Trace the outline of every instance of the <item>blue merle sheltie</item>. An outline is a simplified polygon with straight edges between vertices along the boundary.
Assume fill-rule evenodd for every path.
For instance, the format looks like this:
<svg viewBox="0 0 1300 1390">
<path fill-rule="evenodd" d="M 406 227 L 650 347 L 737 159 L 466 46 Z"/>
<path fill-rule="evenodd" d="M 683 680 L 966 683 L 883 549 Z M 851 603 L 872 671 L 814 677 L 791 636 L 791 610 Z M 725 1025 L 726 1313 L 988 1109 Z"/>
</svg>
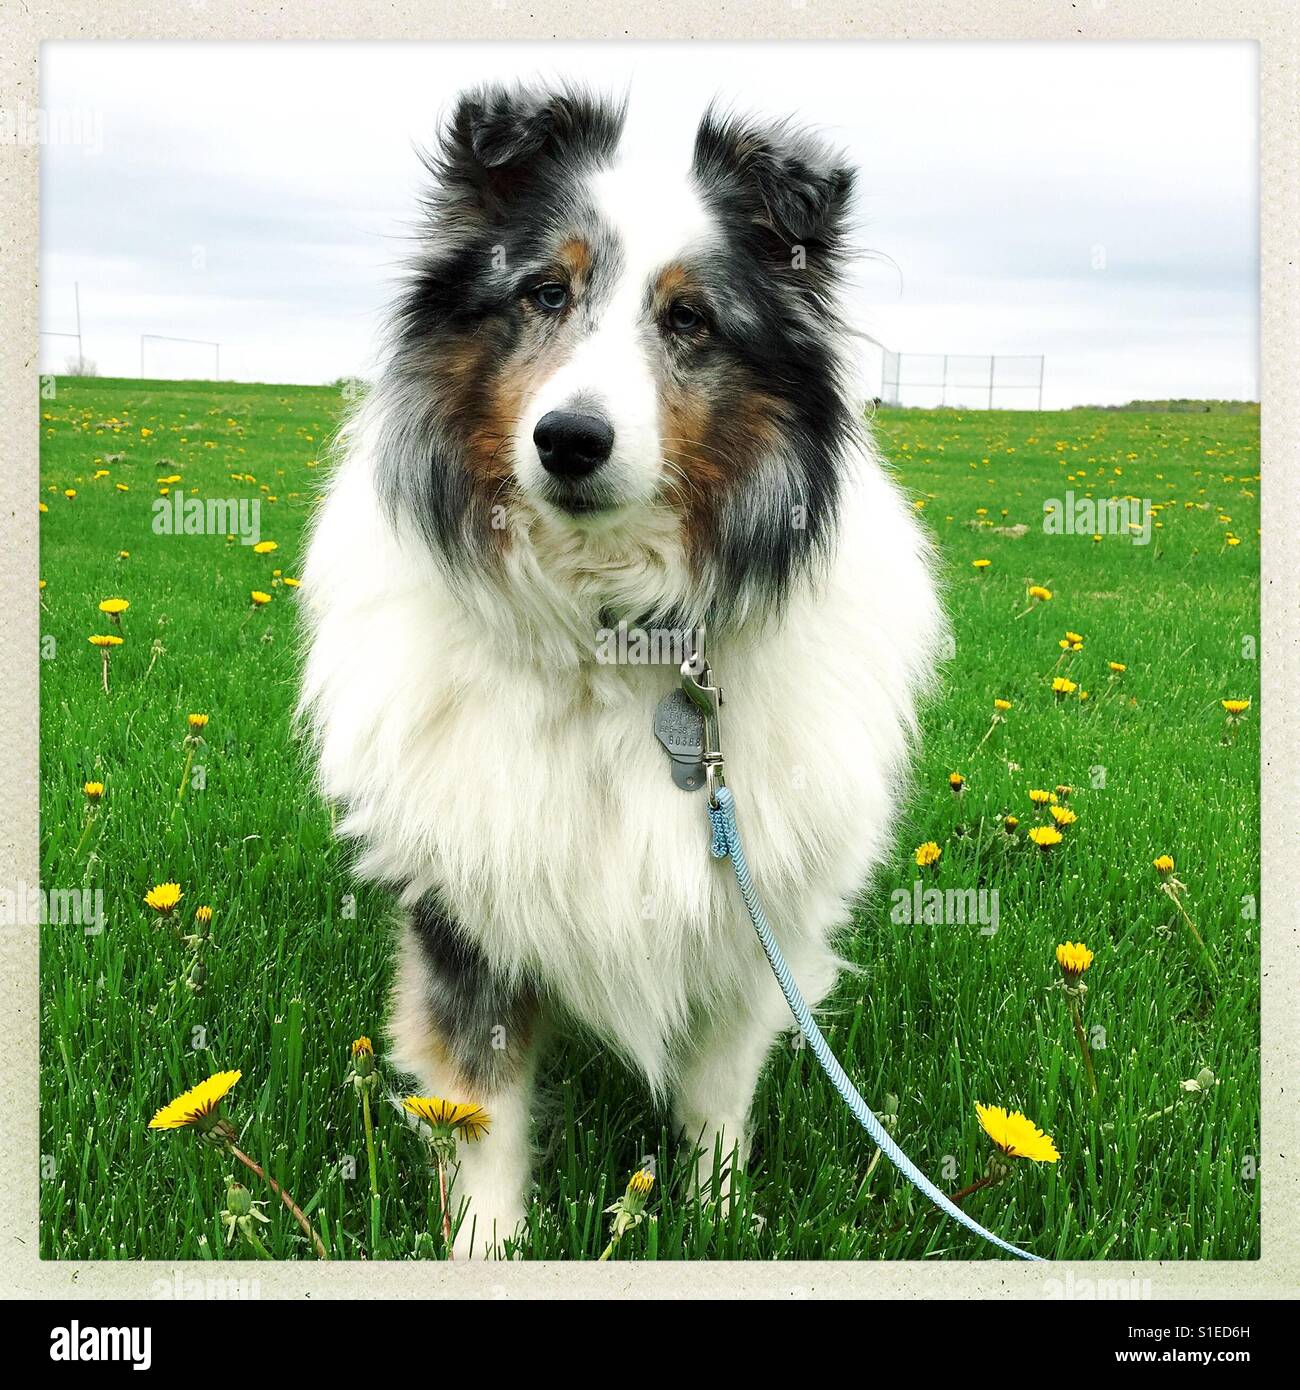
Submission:
<svg viewBox="0 0 1300 1390">
<path fill-rule="evenodd" d="M 483 1104 L 492 1119 L 488 1137 L 460 1149 L 457 1255 L 509 1254 L 530 1207 L 531 1120 L 539 1058 L 555 1030 L 576 1029 L 640 1072 L 664 1100 L 709 1182 L 715 1146 L 743 1165 L 750 1104 L 767 1055 L 790 1021 L 725 862 L 711 859 L 704 795 L 682 789 L 653 731 L 657 709 L 679 677 L 673 664 L 609 657 L 609 631 L 690 633 L 706 624 L 710 660 L 724 688 L 727 771 L 760 887 L 783 949 L 809 1002 L 823 1000 L 842 965 L 833 941 L 889 843 L 921 691 L 945 630 L 921 530 L 872 450 L 842 306 L 855 173 L 830 146 L 802 129 L 708 109 L 681 157 L 634 138 L 626 107 L 578 90 L 487 86 L 457 100 L 432 150 L 417 253 L 393 314 L 379 374 L 341 433 L 338 466 L 314 528 L 302 591 L 310 633 L 301 707 L 313 733 L 323 794 L 340 804 L 362 875 L 393 886 L 404 909 L 391 1014 L 392 1057 L 427 1093 Z"/>
</svg>

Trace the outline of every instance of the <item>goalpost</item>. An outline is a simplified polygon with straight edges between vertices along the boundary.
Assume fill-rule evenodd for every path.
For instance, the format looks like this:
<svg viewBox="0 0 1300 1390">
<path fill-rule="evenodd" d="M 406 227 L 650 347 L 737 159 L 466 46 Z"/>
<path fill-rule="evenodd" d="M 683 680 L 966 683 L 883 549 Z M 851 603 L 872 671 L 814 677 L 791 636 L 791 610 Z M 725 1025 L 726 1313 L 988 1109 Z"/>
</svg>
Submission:
<svg viewBox="0 0 1300 1390">
<path fill-rule="evenodd" d="M 212 349 L 214 354 L 212 380 L 220 380 L 220 342 L 156 334 L 141 334 L 140 339 L 140 379 L 146 378 L 146 343 L 173 343 Z"/>
</svg>

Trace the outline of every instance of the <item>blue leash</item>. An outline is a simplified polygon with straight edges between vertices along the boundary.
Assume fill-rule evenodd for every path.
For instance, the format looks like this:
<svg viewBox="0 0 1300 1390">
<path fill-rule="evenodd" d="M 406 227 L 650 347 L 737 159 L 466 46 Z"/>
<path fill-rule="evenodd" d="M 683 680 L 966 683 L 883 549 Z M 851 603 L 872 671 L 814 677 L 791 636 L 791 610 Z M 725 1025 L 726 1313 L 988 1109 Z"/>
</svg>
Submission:
<svg viewBox="0 0 1300 1390">
<path fill-rule="evenodd" d="M 732 794 L 726 786 L 717 786 L 708 810 L 713 831 L 711 853 L 716 858 L 730 857 L 740 891 L 761 944 L 792 1013 L 817 1060 L 839 1094 L 869 1136 L 893 1165 L 942 1212 L 1001 1250 L 1027 1261 L 1042 1261 L 1042 1257 L 1027 1252 L 989 1232 L 940 1191 L 901 1150 L 860 1095 L 837 1060 L 818 1027 L 777 944 L 752 880 L 737 825 Z"/>
</svg>

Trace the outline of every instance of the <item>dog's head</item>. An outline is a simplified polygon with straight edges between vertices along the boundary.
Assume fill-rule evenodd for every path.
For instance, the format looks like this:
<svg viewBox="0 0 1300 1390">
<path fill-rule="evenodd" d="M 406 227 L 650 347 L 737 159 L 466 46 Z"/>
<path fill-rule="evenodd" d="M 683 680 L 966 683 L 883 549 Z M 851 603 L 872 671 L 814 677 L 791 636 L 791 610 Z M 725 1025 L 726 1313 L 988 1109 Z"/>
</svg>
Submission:
<svg viewBox="0 0 1300 1390">
<path fill-rule="evenodd" d="M 841 390 L 836 293 L 852 173 L 821 143 L 786 126 L 761 127 L 709 111 L 699 126 L 691 165 L 669 186 L 617 158 L 624 112 L 581 91 L 488 88 L 460 99 L 429 162 L 434 177 L 420 263 L 399 315 L 389 385 L 399 403 L 380 464 L 389 497 L 411 508 L 440 552 L 490 556 L 508 542 L 510 508 L 530 508 L 575 536 L 633 534 L 651 515 L 676 519 L 688 564 L 716 602 L 749 589 L 777 597 L 833 531 L 840 457 L 855 422 Z"/>
</svg>

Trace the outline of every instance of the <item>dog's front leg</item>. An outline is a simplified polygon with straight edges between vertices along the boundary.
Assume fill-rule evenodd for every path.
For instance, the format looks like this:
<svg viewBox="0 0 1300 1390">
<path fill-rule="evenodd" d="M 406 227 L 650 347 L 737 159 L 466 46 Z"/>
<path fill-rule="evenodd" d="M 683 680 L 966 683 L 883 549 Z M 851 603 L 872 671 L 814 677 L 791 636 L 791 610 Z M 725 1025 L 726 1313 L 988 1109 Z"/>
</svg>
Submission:
<svg viewBox="0 0 1300 1390">
<path fill-rule="evenodd" d="M 746 1165 L 750 1148 L 749 1112 L 762 1068 L 779 1038 L 789 1040 L 794 1021 L 773 977 L 766 975 L 747 992 L 737 994 L 732 1011 L 712 1013 L 711 1021 L 695 1033 L 690 1049 L 678 1059 L 674 1103 L 676 1125 L 684 1142 L 698 1149 L 697 1185 L 700 1196 L 729 1204 L 733 1171 Z M 816 1006 L 834 984 L 835 962 L 830 952 L 818 946 L 800 952 L 795 970 L 812 1008 Z M 720 1181 L 714 1186 L 715 1160 L 720 1155 Z"/>
<path fill-rule="evenodd" d="M 476 1102 L 487 1111 L 491 1127 L 484 1138 L 459 1145 L 449 1202 L 456 1228 L 454 1251 L 456 1258 L 505 1256 L 504 1242 L 518 1234 L 525 1217 L 530 1176 L 532 1095 L 540 1043 L 540 1016 L 535 992 L 529 986 L 506 983 L 490 969 L 480 953 L 436 902 L 424 899 L 413 911 L 404 936 L 393 1003 L 391 1028 L 396 1064 L 417 1078 L 426 1092 L 454 1101 Z"/>
</svg>

